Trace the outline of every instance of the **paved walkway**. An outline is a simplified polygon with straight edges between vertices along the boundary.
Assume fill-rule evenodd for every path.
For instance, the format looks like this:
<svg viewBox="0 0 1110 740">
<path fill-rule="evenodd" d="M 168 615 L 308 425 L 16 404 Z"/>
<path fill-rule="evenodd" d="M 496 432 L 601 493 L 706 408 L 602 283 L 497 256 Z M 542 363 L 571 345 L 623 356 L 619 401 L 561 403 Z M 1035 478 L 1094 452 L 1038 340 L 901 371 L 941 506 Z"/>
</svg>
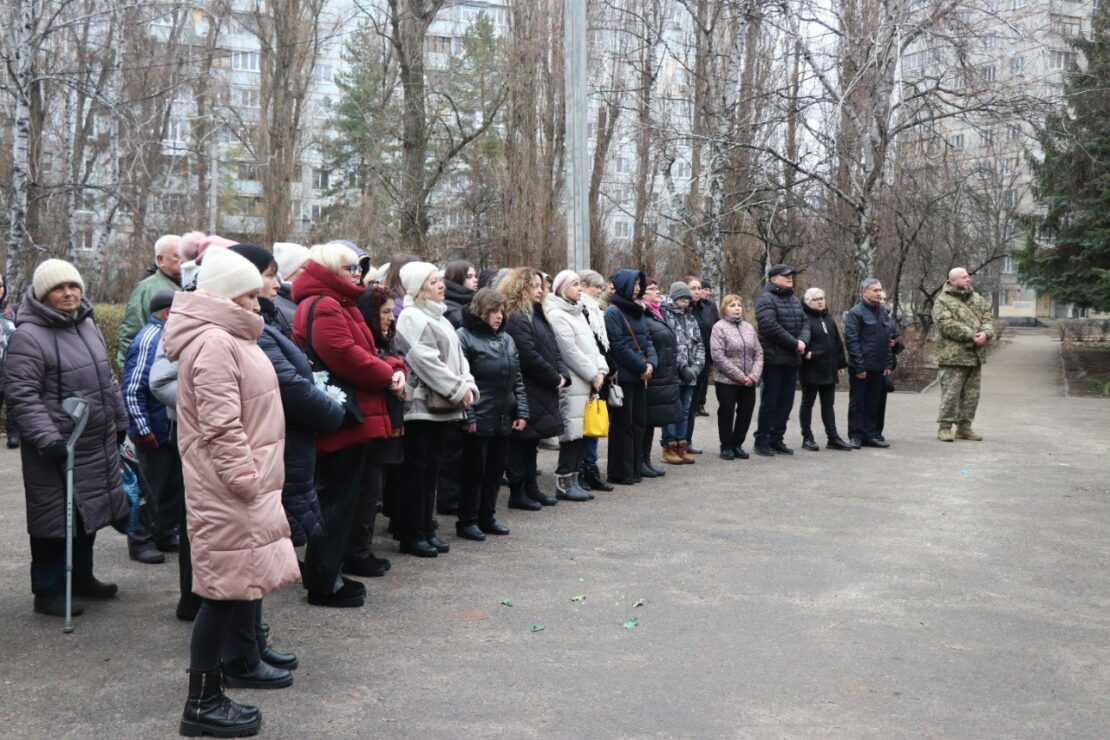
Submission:
<svg viewBox="0 0 1110 740">
<path fill-rule="evenodd" d="M 281 647 L 296 650 L 302 663 L 292 690 L 235 693 L 263 707 L 265 736 L 515 737 L 742 736 L 769 737 L 1104 737 L 1110 724 L 1110 459 L 1107 454 L 1110 402 L 1063 398 L 1057 379 L 1057 344 L 1045 335 L 1021 334 L 987 365 L 979 426 L 987 441 L 943 444 L 934 440 L 937 393 L 897 394 L 890 400 L 889 451 L 828 452 L 728 463 L 708 455 L 657 482 L 536 513 L 505 512 L 513 536 L 484 544 L 452 542 L 452 553 L 433 562 L 400 556 L 382 540 L 395 566 L 386 578 L 369 581 L 370 605 L 358 611 L 327 611 L 306 606 L 298 588 L 267 598 L 267 613 Z M 73 636 L 63 636 L 60 621 L 32 615 L 17 455 L 0 453 L 0 725 L 5 736 L 148 737 L 172 736 L 185 697 L 188 626 L 174 619 L 176 567 L 132 564 L 121 537 L 106 533 L 97 545 L 98 574 L 120 582 L 120 599 L 88 607 Z M 716 429 L 703 418 L 697 440 L 711 449 Z"/>
</svg>

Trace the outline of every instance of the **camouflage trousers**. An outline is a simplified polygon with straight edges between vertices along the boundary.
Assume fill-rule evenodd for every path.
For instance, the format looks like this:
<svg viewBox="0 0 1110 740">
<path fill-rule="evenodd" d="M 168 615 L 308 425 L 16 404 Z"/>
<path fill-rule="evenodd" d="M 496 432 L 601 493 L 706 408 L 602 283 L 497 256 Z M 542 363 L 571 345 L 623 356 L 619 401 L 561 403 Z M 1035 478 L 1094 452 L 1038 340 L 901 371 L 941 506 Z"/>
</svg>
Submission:
<svg viewBox="0 0 1110 740">
<path fill-rule="evenodd" d="M 956 424 L 960 426 L 969 426 L 973 423 L 980 398 L 981 378 L 981 365 L 969 366 L 941 365 L 939 371 L 939 380 L 941 391 L 941 397 L 938 423 L 942 425 Z"/>
</svg>

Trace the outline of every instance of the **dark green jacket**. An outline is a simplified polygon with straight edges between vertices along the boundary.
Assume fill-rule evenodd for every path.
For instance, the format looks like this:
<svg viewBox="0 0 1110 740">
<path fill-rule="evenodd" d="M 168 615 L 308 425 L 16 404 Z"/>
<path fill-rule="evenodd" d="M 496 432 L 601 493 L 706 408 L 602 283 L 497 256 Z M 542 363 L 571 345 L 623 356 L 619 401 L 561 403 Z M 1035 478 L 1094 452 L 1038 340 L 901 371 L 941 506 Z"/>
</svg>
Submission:
<svg viewBox="0 0 1110 740">
<path fill-rule="evenodd" d="M 119 349 L 117 354 L 118 366 L 123 369 L 126 358 L 126 352 L 136 335 L 149 320 L 151 314 L 149 308 L 151 298 L 157 293 L 163 291 L 182 291 L 180 285 L 157 269 L 152 274 L 137 283 L 131 292 L 124 317 L 120 326 L 118 335 Z"/>
</svg>

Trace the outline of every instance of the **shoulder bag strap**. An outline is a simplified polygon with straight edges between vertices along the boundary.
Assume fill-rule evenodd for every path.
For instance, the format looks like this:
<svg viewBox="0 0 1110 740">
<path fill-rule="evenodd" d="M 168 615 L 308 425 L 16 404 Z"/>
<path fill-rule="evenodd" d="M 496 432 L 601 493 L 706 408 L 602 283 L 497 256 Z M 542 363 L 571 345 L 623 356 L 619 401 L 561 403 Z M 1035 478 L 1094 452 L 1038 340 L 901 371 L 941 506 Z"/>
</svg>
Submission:
<svg viewBox="0 0 1110 740">
<path fill-rule="evenodd" d="M 618 310 L 625 324 L 629 331 L 632 340 L 638 352 L 642 358 L 646 360 L 646 356 L 639 344 L 634 331 L 629 322 L 626 315 L 618 307 Z"/>
</svg>

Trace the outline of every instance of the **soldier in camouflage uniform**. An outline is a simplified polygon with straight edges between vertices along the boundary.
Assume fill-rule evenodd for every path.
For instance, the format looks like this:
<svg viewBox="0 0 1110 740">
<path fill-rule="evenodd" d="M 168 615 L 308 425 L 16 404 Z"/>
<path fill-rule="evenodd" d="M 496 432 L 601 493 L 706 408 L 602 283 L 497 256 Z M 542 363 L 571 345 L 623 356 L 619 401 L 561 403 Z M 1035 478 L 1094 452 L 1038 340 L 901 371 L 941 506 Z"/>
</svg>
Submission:
<svg viewBox="0 0 1110 740">
<path fill-rule="evenodd" d="M 938 439 L 949 443 L 955 439 L 982 440 L 982 436 L 973 430 L 972 426 L 980 396 L 981 369 L 987 355 L 986 345 L 995 335 L 990 303 L 972 289 L 970 275 L 965 268 L 955 268 L 950 271 L 948 280 L 933 307 L 932 317 L 937 330 L 936 357 L 940 370 L 941 401 L 940 405 Z M 958 426 L 953 437 L 952 427 L 954 423 Z"/>
</svg>

